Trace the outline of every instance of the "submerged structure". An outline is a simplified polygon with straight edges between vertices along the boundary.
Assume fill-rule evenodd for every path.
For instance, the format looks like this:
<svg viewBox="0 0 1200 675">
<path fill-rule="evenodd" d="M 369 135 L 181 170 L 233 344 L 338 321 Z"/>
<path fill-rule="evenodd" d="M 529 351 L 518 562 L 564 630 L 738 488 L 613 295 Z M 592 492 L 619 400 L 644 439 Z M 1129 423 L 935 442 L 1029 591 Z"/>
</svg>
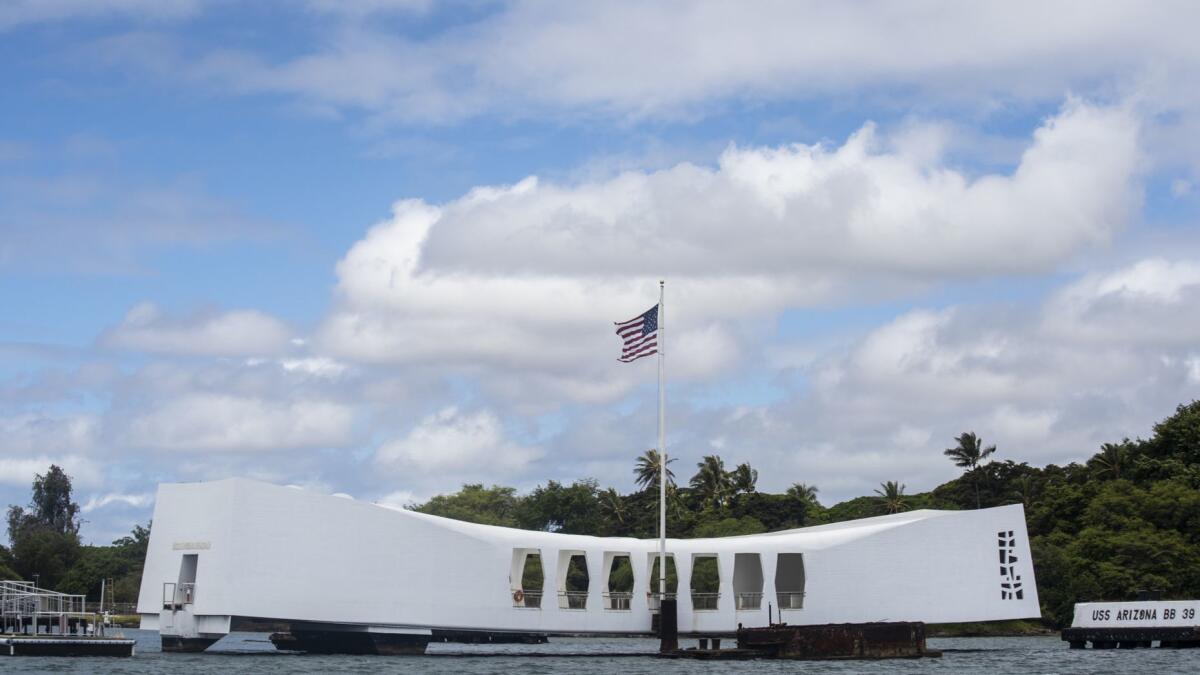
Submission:
<svg viewBox="0 0 1200 675">
<path fill-rule="evenodd" d="M 290 648 L 327 653 L 421 653 L 430 640 L 520 639 L 554 634 L 651 635 L 655 630 L 659 601 L 655 563 L 659 541 L 560 534 L 474 524 L 242 479 L 159 486 L 138 606 L 142 627 L 160 631 L 165 651 L 202 650 L 232 630 L 280 630 Z M 677 605 L 678 632 L 683 635 L 717 635 L 777 622 L 799 625 L 912 621 L 938 623 L 1038 617 L 1040 612 L 1022 506 L 1016 505 L 972 511 L 918 511 L 766 534 L 710 539 L 668 539 L 668 571 L 675 569 L 678 587 L 667 589 Z"/>
</svg>

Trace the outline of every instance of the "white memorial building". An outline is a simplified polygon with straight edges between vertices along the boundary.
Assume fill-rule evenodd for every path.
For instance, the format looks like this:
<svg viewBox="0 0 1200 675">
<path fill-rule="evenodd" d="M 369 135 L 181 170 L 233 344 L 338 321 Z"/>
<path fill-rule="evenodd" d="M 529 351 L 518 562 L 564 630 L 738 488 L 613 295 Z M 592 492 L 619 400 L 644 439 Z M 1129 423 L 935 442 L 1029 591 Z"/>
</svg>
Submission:
<svg viewBox="0 0 1200 675">
<path fill-rule="evenodd" d="M 651 577 L 659 541 L 560 534 L 474 524 L 243 479 L 160 485 L 138 604 L 142 628 L 160 630 L 167 650 L 201 650 L 230 631 L 259 625 L 287 624 L 295 635 L 341 636 L 417 644 L 454 635 L 652 634 L 658 581 Z M 719 634 L 780 621 L 795 625 L 897 621 L 958 622 L 1039 617 L 1040 611 L 1022 505 L 970 511 L 917 511 L 765 534 L 711 539 L 667 539 L 667 551 L 677 575 L 678 630 L 682 634 Z M 715 566 L 717 584 L 702 591 L 693 586 L 693 570 Z M 576 586 L 586 570 L 586 588 L 570 588 L 567 571 L 574 569 Z M 541 585 L 532 584 L 527 568 L 540 566 Z M 620 570 L 627 587 L 615 590 L 613 569 Z"/>
</svg>

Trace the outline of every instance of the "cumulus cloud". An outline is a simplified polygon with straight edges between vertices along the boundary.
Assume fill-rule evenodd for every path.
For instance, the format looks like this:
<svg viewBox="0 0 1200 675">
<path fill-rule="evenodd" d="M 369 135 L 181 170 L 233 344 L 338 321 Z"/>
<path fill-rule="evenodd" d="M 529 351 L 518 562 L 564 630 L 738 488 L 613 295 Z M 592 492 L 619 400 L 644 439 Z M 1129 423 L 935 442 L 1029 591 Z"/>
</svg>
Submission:
<svg viewBox="0 0 1200 675">
<path fill-rule="evenodd" d="M 1046 331 L 1064 340 L 1125 344 L 1132 341 L 1185 346 L 1200 340 L 1200 314 L 1183 308 L 1200 307 L 1200 263 L 1188 260 L 1172 261 L 1156 258 L 1144 260 L 1126 268 L 1106 273 L 1094 273 L 1056 293 L 1045 308 L 1042 321 Z"/>
<path fill-rule="evenodd" d="M 44 453 L 71 454 L 93 449 L 98 441 L 100 423 L 96 416 L 84 414 L 68 415 L 55 415 L 31 412 L 4 416 L 0 416 L 0 456 L 21 457 Z"/>
<path fill-rule="evenodd" d="M 354 409 L 339 403 L 321 400 L 278 401 L 216 393 L 193 393 L 163 402 L 133 416 L 122 433 L 121 440 L 133 447 L 168 450 L 263 451 L 304 448 L 341 447 L 353 438 Z"/>
<path fill-rule="evenodd" d="M 309 7 L 342 16 L 316 48 L 282 59 L 246 50 L 220 49 L 170 72 L 185 72 L 226 90 L 282 93 L 337 110 L 364 110 L 380 118 L 443 122 L 490 112 L 532 114 L 576 110 L 633 117 L 681 115 L 721 100 L 780 100 L 885 89 L 890 97 L 986 105 L 999 101 L 1054 98 L 1078 83 L 1138 78 L 1154 68 L 1187 77 L 1200 60 L 1187 27 L 1196 18 L 1193 4 L 1112 2 L 1081 12 L 1072 4 L 935 2 L 916 7 L 885 3 L 765 3 L 750 11 L 718 1 L 670 3 L 546 3 L 539 0 L 514 1 L 493 7 L 489 13 L 416 39 L 388 32 L 364 18 L 385 10 L 423 11 L 423 0 L 374 0 L 362 3 L 334 3 L 318 0 Z"/>
<path fill-rule="evenodd" d="M 100 343 L 108 347 L 155 353 L 230 356 L 277 353 L 287 347 L 292 331 L 281 321 L 256 310 L 237 310 L 225 312 L 208 311 L 185 316 L 171 316 L 152 303 L 143 302 L 130 309 L 121 323 L 105 331 L 100 337 Z M 297 368 L 304 365 L 296 361 Z"/>
<path fill-rule="evenodd" d="M 998 458 L 1037 463 L 1082 460 L 1103 443 L 1149 433 L 1152 423 L 1170 414 L 1176 405 L 1200 396 L 1200 383 L 1195 376 L 1198 350 L 1190 336 L 1200 304 L 1195 262 L 1152 259 L 1081 279 L 1049 295 L 1039 307 L 965 306 L 936 311 L 913 309 L 870 331 L 847 350 L 828 353 L 807 366 L 808 388 L 785 402 L 731 411 L 715 422 L 694 415 L 687 421 L 713 429 L 698 435 L 737 436 L 762 464 L 767 482 L 808 479 L 834 488 L 838 497 L 862 493 L 881 480 L 901 480 L 920 490 L 953 476 L 954 468 L 931 460 L 962 431 L 973 430 L 1000 448 Z M 1166 340 L 1173 326 L 1184 338 Z M 1063 320 L 1063 303 L 1076 310 Z M 1154 328 L 1135 327 L 1146 322 L 1157 324 Z"/>
<path fill-rule="evenodd" d="M 100 484 L 104 478 L 101 465 L 91 458 L 75 455 L 47 456 L 43 454 L 23 457 L 0 457 L 0 484 L 5 484 L 20 488 L 28 488 L 37 475 L 44 475 L 51 465 L 58 465 L 71 477 L 75 486 L 94 486 Z"/>
<path fill-rule="evenodd" d="M 930 160 L 928 153 L 886 144 L 869 124 L 838 147 L 795 145 L 773 148 L 729 148 L 712 169 L 685 163 L 659 172 L 628 172 L 609 180 L 564 187 L 530 178 L 512 186 L 482 187 L 441 206 L 413 200 L 397 203 L 392 219 L 376 226 L 337 263 L 339 304 L 318 330 L 318 346 L 342 358 L 385 363 L 436 362 L 474 368 L 521 369 L 522 377 L 547 380 L 545 389 L 579 400 L 605 400 L 625 392 L 638 380 L 611 366 L 613 343 L 603 326 L 644 309 L 629 298 L 653 303 L 656 275 L 669 276 L 668 339 L 677 378 L 708 378 L 736 366 L 754 320 L 769 320 L 780 310 L 853 295 L 876 298 L 931 281 L 1041 271 L 1118 232 L 1138 202 L 1138 122 L 1128 108 L 1096 106 L 1073 99 L 1036 131 L 1018 166 L 1009 174 L 968 175 Z"/>
<path fill-rule="evenodd" d="M 935 276 L 972 276 L 980 273 L 1043 269 L 1086 244 L 1104 240 L 1123 225 L 1139 200 L 1136 185 L 1138 123 L 1128 110 L 1070 101 L 1037 131 L 1013 174 L 972 177 L 938 162 L 931 165 L 922 151 L 905 144 L 889 152 L 870 123 L 837 148 L 801 145 L 726 150 L 713 171 L 688 164 L 655 173 L 630 172 L 606 182 L 567 187 L 541 184 L 532 179 L 509 188 L 483 188 L 438 210 L 420 252 L 420 269 L 478 274 L 641 275 L 653 269 L 672 276 L 709 277 L 792 276 L 796 270 L 865 269 Z"/>
<path fill-rule="evenodd" d="M 383 467 L 404 472 L 431 475 L 470 475 L 484 480 L 496 475 L 510 475 L 524 468 L 542 454 L 537 449 L 522 447 L 507 440 L 499 418 L 491 411 L 465 412 L 452 406 L 426 417 L 404 437 L 384 444 L 375 452 L 375 463 Z"/>
</svg>

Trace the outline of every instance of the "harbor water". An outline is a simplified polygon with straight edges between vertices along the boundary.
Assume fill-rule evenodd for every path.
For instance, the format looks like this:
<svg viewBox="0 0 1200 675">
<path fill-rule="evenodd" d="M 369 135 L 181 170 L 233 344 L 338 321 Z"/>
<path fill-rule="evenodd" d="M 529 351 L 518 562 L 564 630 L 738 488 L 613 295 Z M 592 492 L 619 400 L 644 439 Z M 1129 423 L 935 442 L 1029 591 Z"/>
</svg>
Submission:
<svg viewBox="0 0 1200 675">
<path fill-rule="evenodd" d="M 239 673 L 249 675 L 279 673 L 443 673 L 449 675 L 467 675 L 491 673 L 756 673 L 973 673 L 995 675 L 1006 673 L 1071 674 L 1146 672 L 1158 674 L 1200 673 L 1200 649 L 1072 650 L 1056 636 L 1000 638 L 930 638 L 929 647 L 945 651 L 941 658 L 880 661 L 786 661 L 706 662 L 654 659 L 658 641 L 649 639 L 560 638 L 543 645 L 487 645 L 431 644 L 427 656 L 408 657 L 295 655 L 276 652 L 265 634 L 233 633 L 203 654 L 162 654 L 156 632 L 124 630 L 126 636 L 138 639 L 137 655 L 131 658 L 84 658 L 0 657 L 0 673 L 97 673 L 101 674 L 182 673 Z"/>
</svg>

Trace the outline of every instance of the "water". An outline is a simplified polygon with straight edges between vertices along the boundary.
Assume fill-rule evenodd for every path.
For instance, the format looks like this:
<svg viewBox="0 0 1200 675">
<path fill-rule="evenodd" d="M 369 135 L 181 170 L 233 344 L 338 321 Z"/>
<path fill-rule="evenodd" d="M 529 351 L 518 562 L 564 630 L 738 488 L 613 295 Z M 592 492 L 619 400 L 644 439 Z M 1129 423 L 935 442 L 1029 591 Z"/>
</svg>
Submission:
<svg viewBox="0 0 1200 675">
<path fill-rule="evenodd" d="M 253 675 L 273 673 L 423 673 L 458 675 L 497 673 L 621 673 L 625 675 L 644 673 L 920 673 L 1000 675 L 1010 673 L 1054 674 L 1137 673 L 1200 673 L 1200 650 L 1071 650 L 1057 637 L 987 638 L 930 638 L 929 647 L 946 651 L 942 658 L 915 660 L 819 662 L 776 661 L 710 662 L 653 659 L 658 642 L 652 639 L 555 639 L 544 645 L 481 645 L 433 644 L 424 657 L 326 656 L 276 654 L 266 634 L 234 633 L 212 647 L 221 653 L 165 654 L 160 651 L 157 632 L 126 630 L 124 635 L 138 639 L 138 654 L 132 658 L 0 658 L 0 673 L 74 673 L 127 674 L 234 673 Z M 645 657 L 611 657 L 606 654 L 645 652 Z M 519 655 L 532 653 L 543 655 L 536 658 Z"/>
</svg>

